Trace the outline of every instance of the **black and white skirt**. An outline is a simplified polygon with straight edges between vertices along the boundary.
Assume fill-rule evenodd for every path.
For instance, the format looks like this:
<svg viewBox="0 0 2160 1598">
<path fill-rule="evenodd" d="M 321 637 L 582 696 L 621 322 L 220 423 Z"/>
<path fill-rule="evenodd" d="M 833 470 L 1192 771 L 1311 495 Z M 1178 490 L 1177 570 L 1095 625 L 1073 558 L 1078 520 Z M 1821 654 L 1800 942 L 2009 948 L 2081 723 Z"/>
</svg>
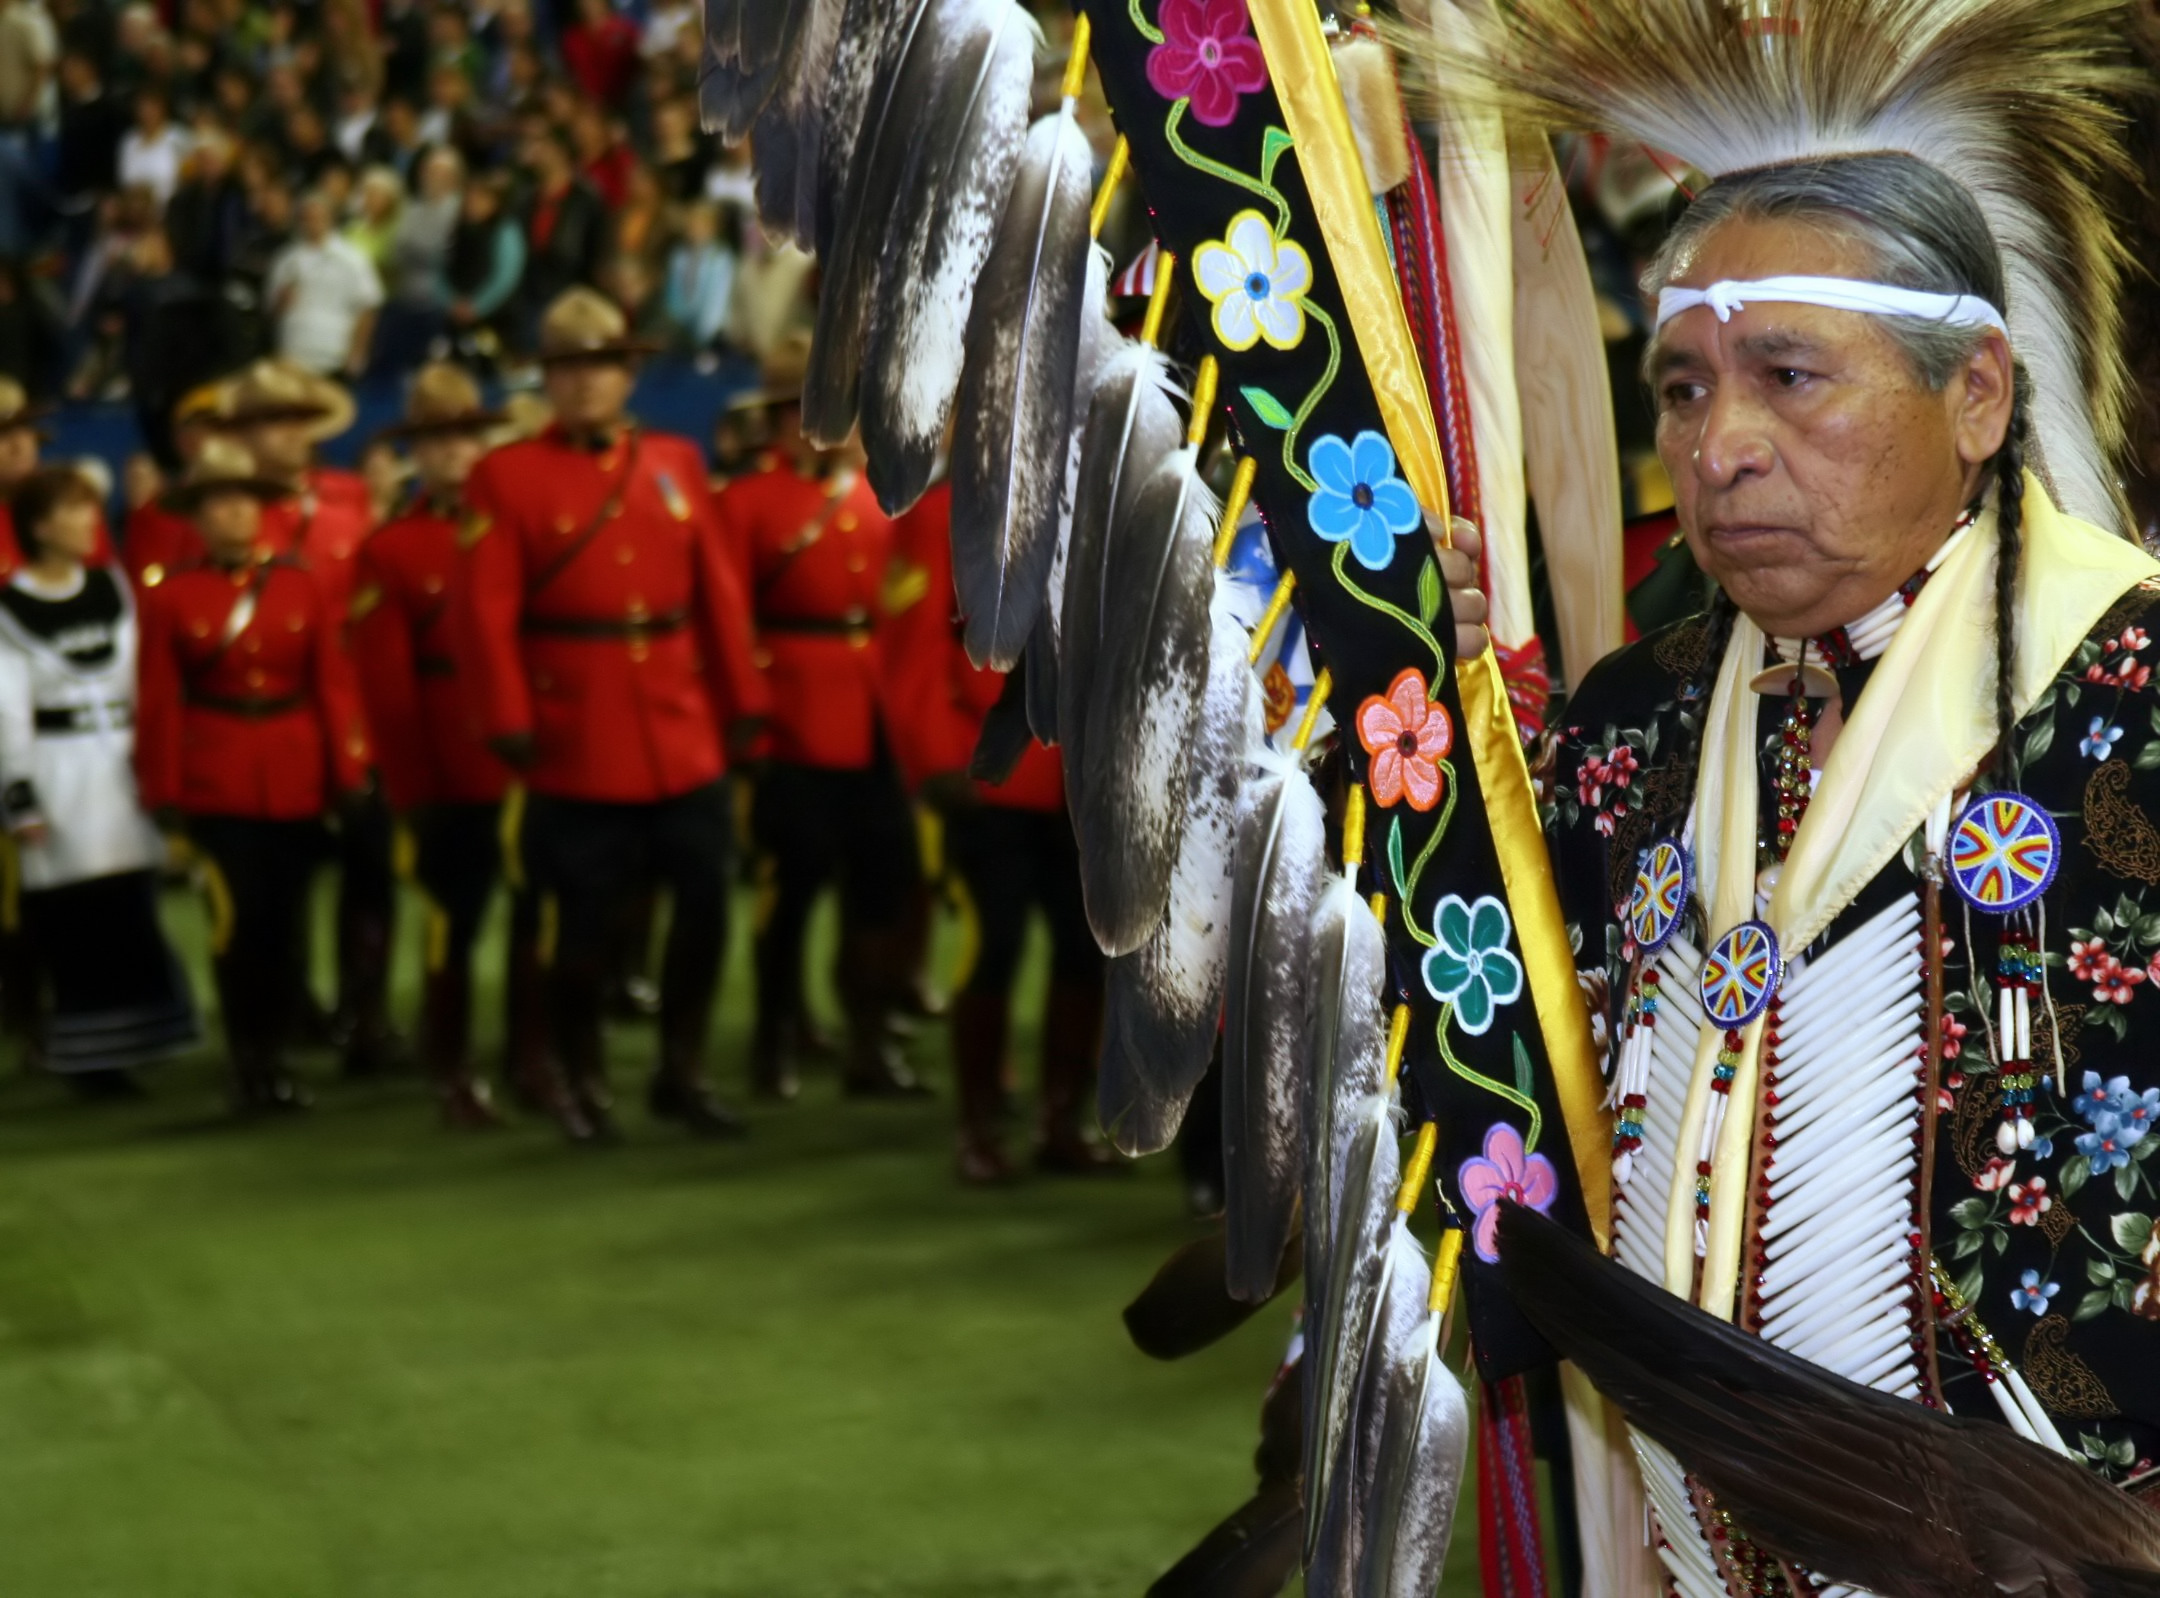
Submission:
<svg viewBox="0 0 2160 1598">
<path fill-rule="evenodd" d="M 128 1068 L 192 1048 L 200 1039 L 201 1029 L 190 988 L 158 920 L 154 873 L 143 871 L 103 876 L 55 888 L 24 892 L 21 897 L 22 936 L 45 989 L 44 1064 L 59 1074 Z"/>
</svg>

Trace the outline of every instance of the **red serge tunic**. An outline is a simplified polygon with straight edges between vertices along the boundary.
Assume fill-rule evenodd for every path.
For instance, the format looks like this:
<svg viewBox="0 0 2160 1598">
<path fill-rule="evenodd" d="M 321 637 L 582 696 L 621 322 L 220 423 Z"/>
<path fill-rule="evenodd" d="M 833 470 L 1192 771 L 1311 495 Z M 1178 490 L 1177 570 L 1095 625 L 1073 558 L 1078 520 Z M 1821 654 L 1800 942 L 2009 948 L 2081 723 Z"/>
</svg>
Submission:
<svg viewBox="0 0 2160 1598">
<path fill-rule="evenodd" d="M 335 636 L 335 624 L 317 584 L 298 565 L 276 559 L 233 571 L 208 565 L 182 569 L 143 596 L 136 764 L 145 807 L 260 819 L 306 819 L 322 815 L 337 794 L 360 786 L 368 769 L 369 749 L 350 663 Z"/>
<path fill-rule="evenodd" d="M 511 778 L 508 769 L 487 747 L 477 708 L 458 674 L 452 651 L 449 610 L 458 566 L 458 508 L 417 500 L 411 509 L 380 527 L 360 549 L 351 615 L 351 642 L 374 742 L 378 770 L 391 804 L 400 810 L 431 803 L 493 803 L 501 799 Z"/>
<path fill-rule="evenodd" d="M 734 480 L 717 497 L 723 526 L 752 593 L 758 634 L 758 655 L 774 704 L 767 752 L 777 761 L 827 769 L 860 770 L 874 762 L 882 707 L 881 622 L 892 527 L 860 474 L 847 470 L 828 479 L 804 478 L 785 464 Z"/>
<path fill-rule="evenodd" d="M 884 636 L 891 695 L 910 709 L 898 725 L 895 747 L 903 773 L 912 787 L 933 774 L 966 769 L 986 715 L 1004 690 L 1005 674 L 973 666 L 963 646 L 953 600 L 949 536 L 950 488 L 942 482 L 894 522 L 890 613 Z M 975 784 L 985 803 L 1042 812 L 1062 812 L 1064 795 L 1061 759 L 1056 750 L 1031 741 L 1004 784 Z"/>
<path fill-rule="evenodd" d="M 752 660 L 748 610 L 735 569 L 724 553 L 698 450 L 678 437 L 626 432 L 601 451 L 578 447 L 552 428 L 538 438 L 505 446 L 482 459 L 467 484 L 463 566 L 453 594 L 452 633 L 455 656 L 488 737 L 531 734 L 536 758 L 525 779 L 536 794 L 617 803 L 651 803 L 716 780 L 725 770 L 724 730 L 732 720 L 765 715 L 769 696 Z"/>
</svg>

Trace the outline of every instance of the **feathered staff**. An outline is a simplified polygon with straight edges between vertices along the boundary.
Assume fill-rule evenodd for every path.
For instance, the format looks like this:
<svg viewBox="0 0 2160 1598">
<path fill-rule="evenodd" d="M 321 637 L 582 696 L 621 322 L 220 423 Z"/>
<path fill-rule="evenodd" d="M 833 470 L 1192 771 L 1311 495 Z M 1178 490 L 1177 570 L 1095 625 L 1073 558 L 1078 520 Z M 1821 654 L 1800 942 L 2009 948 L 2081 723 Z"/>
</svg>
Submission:
<svg viewBox="0 0 2160 1598">
<path fill-rule="evenodd" d="M 1592 1249 L 1535 1213 L 1503 1200 L 1497 1235 L 1508 1288 L 1542 1331 L 1645 1433 L 1669 1449 L 1764 1549 L 1828 1579 L 1893 1598 L 1989 1598 L 1998 1594 L 2091 1598 L 2160 1594 L 2160 1516 L 2064 1457 L 1990 1422 L 1953 1416 L 1860 1386 L 1719 1320 Z"/>
</svg>

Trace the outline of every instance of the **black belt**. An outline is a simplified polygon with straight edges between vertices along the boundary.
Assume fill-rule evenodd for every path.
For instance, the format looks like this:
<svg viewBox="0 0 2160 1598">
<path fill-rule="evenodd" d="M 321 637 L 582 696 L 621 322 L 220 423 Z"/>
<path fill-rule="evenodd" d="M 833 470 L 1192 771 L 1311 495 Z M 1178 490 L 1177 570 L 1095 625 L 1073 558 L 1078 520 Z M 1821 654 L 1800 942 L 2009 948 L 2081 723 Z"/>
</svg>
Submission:
<svg viewBox="0 0 2160 1598">
<path fill-rule="evenodd" d="M 871 618 L 865 613 L 855 613 L 848 617 L 772 617 L 760 618 L 756 624 L 764 632 L 812 635 L 845 636 L 866 633 L 871 629 Z"/>
<path fill-rule="evenodd" d="M 414 662 L 416 674 L 422 677 L 447 678 L 455 676 L 455 664 L 451 658 L 442 656 L 423 656 L 416 657 Z"/>
<path fill-rule="evenodd" d="M 524 634 L 594 640 L 638 640 L 678 632 L 688 621 L 688 611 L 679 610 L 645 618 L 584 618 L 526 615 L 520 623 Z"/>
<path fill-rule="evenodd" d="M 133 707 L 123 702 L 101 707 L 94 706 L 62 707 L 41 707 L 34 711 L 34 730 L 41 734 L 66 734 L 96 731 L 106 727 L 124 729 L 133 725 Z"/>
<path fill-rule="evenodd" d="M 186 694 L 187 703 L 195 707 L 250 719 L 266 719 L 300 710 L 306 706 L 306 700 L 300 695 L 254 698 L 227 697 L 191 691 Z"/>
</svg>

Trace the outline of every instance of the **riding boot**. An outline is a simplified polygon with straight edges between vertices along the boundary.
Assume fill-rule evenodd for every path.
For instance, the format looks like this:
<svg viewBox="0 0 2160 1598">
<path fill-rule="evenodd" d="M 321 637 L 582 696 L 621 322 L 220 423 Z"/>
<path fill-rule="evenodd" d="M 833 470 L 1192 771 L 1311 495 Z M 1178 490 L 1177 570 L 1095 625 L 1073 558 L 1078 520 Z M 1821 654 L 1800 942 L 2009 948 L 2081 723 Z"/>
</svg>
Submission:
<svg viewBox="0 0 2160 1598">
<path fill-rule="evenodd" d="M 794 1040 L 801 1036 L 799 1025 L 791 1025 L 787 1020 L 770 1016 L 761 1008 L 752 1039 L 751 1078 L 753 1092 L 759 1099 L 777 1102 L 792 1102 L 799 1094 L 800 1082 L 796 1064 Z"/>
<path fill-rule="evenodd" d="M 913 1074 L 890 1027 L 896 995 L 907 979 L 905 933 L 890 929 L 848 930 L 843 937 L 840 971 L 842 997 L 849 1024 L 849 1053 L 843 1076 L 843 1092 L 852 1097 L 892 1098 L 929 1096 L 930 1089 Z"/>
<path fill-rule="evenodd" d="M 951 1007 L 951 1042 L 959 1113 L 956 1167 L 960 1180 L 966 1185 L 990 1185 L 1009 1181 L 1013 1173 L 1000 1141 L 1001 1097 L 1000 1080 L 1009 1008 L 1005 995 L 962 992 L 954 997 Z"/>
<path fill-rule="evenodd" d="M 553 1054 L 561 1070 L 548 1069 L 542 1079 L 543 1108 L 573 1143 L 586 1144 L 613 1140 L 617 1134 L 612 1117 L 612 1098 L 606 1079 L 602 1008 L 603 983 L 596 974 L 573 974 L 558 966 L 553 974 L 549 1000 Z"/>
<path fill-rule="evenodd" d="M 704 1069 L 703 1059 L 708 1017 L 700 1006 L 699 1014 L 676 1015 L 663 999 L 660 1062 L 649 1087 L 648 1108 L 655 1118 L 675 1122 L 695 1135 L 707 1138 L 740 1138 L 748 1130 L 738 1115 L 721 1100 Z"/>
<path fill-rule="evenodd" d="M 380 906 L 371 903 L 347 904 L 350 895 L 341 892 L 337 931 L 339 1029 L 343 1036 L 343 1074 L 350 1079 L 385 1075 L 397 1065 L 401 1044 L 388 1020 L 388 998 L 391 922 Z"/>
<path fill-rule="evenodd" d="M 426 1068 L 439 1098 L 445 1125 L 455 1129 L 480 1129 L 502 1124 L 484 1084 L 475 1077 L 470 1065 L 472 978 L 468 961 L 456 957 L 425 976 L 422 1005 L 423 1049 Z"/>
<path fill-rule="evenodd" d="M 1126 1169 L 1106 1147 L 1086 1136 L 1083 1127 L 1098 1056 L 1102 1013 L 1102 988 L 1099 980 L 1081 981 L 1053 978 L 1046 1005 L 1042 1035 L 1042 1103 L 1036 1163 L 1040 1170 L 1062 1174 L 1090 1174 Z"/>
<path fill-rule="evenodd" d="M 242 1116 L 289 1113 L 309 1108 L 309 1097 L 288 1074 L 283 1063 L 285 1007 L 276 1001 L 277 987 L 249 980 L 248 975 L 235 970 L 229 957 L 216 962 L 215 975 L 234 1080 L 234 1110 Z"/>
<path fill-rule="evenodd" d="M 522 1108 L 536 1114 L 548 1113 L 545 1088 L 550 1077 L 559 1078 L 552 1068 L 549 1053 L 546 975 L 536 943 L 537 919 L 522 896 L 513 902 L 510 941 L 505 963 L 504 992 L 504 1078 L 514 1101 Z"/>
</svg>

